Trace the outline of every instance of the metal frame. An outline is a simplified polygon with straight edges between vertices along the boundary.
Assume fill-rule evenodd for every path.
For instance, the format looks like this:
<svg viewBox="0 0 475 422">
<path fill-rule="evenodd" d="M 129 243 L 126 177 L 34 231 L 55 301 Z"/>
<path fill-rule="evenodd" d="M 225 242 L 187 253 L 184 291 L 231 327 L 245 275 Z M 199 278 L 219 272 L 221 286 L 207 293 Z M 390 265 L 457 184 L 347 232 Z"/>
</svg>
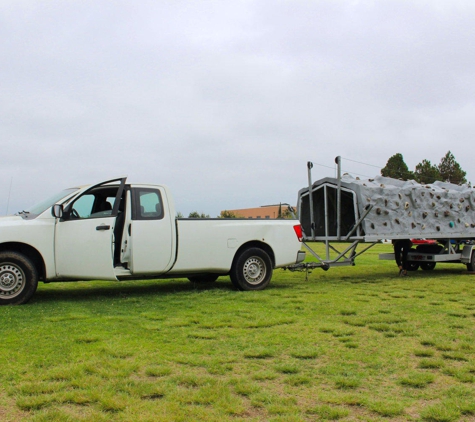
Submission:
<svg viewBox="0 0 475 422">
<path fill-rule="evenodd" d="M 326 270 L 333 266 L 353 266 L 355 259 L 379 242 L 373 242 L 360 251 L 356 251 L 358 245 L 364 241 L 361 231 L 361 227 L 362 223 L 372 208 L 370 205 L 366 206 L 362 215 L 358 219 L 358 205 L 355 193 L 351 190 L 342 188 L 341 183 L 341 158 L 339 155 L 335 160 L 337 167 L 337 219 L 336 236 L 329 236 L 329 231 L 328 188 L 336 189 L 332 185 L 326 184 L 319 186 L 316 190 L 323 189 L 324 205 L 324 216 L 325 236 L 315 236 L 315 230 L 314 209 L 312 183 L 312 174 L 313 162 L 307 162 L 308 182 L 309 188 L 308 192 L 310 213 L 310 223 L 311 233 L 310 237 L 304 234 L 303 246 L 318 262 L 302 263 L 291 266 L 289 269 L 294 270 L 308 270 L 314 268 L 321 268 Z M 349 233 L 342 237 L 341 228 L 341 196 L 342 190 L 352 194 L 353 200 L 353 206 L 355 217 L 355 223 Z M 320 242 L 325 243 L 325 257 L 321 257 L 312 249 L 309 243 L 315 243 Z M 342 243 L 346 243 L 350 242 L 350 245 L 345 247 L 342 251 L 338 250 L 331 242 Z M 333 260 L 330 256 L 331 251 L 335 252 L 337 255 Z"/>
<path fill-rule="evenodd" d="M 433 253 L 414 250 L 408 252 L 408 256 L 407 258 L 408 262 L 421 263 L 427 262 L 432 263 L 440 262 L 453 263 L 467 263 L 470 259 L 472 250 L 475 246 L 459 242 L 452 243 L 451 239 L 445 239 L 444 249 L 437 253 Z M 396 254 L 392 253 L 379 254 L 379 260 L 394 260 Z M 459 249 L 463 246 L 462 250 Z"/>
<path fill-rule="evenodd" d="M 366 236 L 362 230 L 362 224 L 374 205 L 367 205 L 363 208 L 360 215 L 356 193 L 350 189 L 342 188 L 341 171 L 341 157 L 339 156 L 334 159 L 337 166 L 337 173 L 336 236 L 329 236 L 329 209 L 328 188 L 335 189 L 335 184 L 329 183 L 324 183 L 320 185 L 313 191 L 311 171 L 313 167 L 313 162 L 307 161 L 309 206 L 310 210 L 310 236 L 304 233 L 303 246 L 318 262 L 300 263 L 286 268 L 291 270 L 308 271 L 314 268 L 320 268 L 327 270 L 332 266 L 346 266 L 353 265 L 356 258 L 375 245 L 382 242 L 382 238 L 377 238 L 373 236 Z M 475 238 L 468 245 L 459 240 L 454 243 L 449 238 L 438 239 L 445 242 L 443 251 L 436 253 L 418 251 L 409 252 L 408 257 L 411 262 L 461 262 L 468 265 L 471 261 L 472 255 L 475 251 Z M 353 204 L 355 216 L 355 223 L 347 235 L 342 235 L 341 213 L 342 201 L 342 191 L 353 194 Z M 316 236 L 316 226 L 314 218 L 314 208 L 313 193 L 319 190 L 323 188 L 324 216 L 324 236 Z M 311 248 L 310 243 L 322 242 L 325 246 L 325 256 L 323 257 L 318 254 Z M 394 254 L 380 254 L 380 259 L 389 259 L 394 260 Z M 350 243 L 340 251 L 332 243 Z M 363 250 L 356 252 L 357 246 L 361 243 L 368 244 Z M 330 257 L 331 250 L 337 254 L 335 258 Z M 396 237 L 392 236 L 391 239 L 408 238 L 404 236 Z M 300 197 L 304 198 L 307 192 Z M 299 206 L 303 205 L 301 200 Z M 463 250 L 460 249 L 463 244 Z"/>
</svg>

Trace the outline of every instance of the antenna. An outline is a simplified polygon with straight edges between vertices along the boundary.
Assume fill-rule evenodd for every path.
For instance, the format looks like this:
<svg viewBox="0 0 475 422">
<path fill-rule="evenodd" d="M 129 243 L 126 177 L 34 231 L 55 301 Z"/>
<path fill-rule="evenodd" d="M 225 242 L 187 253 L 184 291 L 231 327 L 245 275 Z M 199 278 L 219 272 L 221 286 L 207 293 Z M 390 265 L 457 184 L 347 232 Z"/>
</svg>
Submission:
<svg viewBox="0 0 475 422">
<path fill-rule="evenodd" d="M 13 177 L 11 177 L 10 185 L 9 190 L 7 202 L 6 215 L 8 215 L 9 207 L 10 198 L 11 194 L 12 185 Z"/>
</svg>

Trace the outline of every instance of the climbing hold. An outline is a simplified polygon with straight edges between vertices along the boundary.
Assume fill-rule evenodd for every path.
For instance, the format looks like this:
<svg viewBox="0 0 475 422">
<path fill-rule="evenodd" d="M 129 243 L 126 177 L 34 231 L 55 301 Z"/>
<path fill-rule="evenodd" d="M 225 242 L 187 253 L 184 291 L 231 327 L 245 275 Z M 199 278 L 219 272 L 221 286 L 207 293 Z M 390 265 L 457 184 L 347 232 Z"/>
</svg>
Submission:
<svg viewBox="0 0 475 422">
<path fill-rule="evenodd" d="M 400 224 L 400 222 L 398 218 L 396 218 L 395 221 L 397 224 Z"/>
<path fill-rule="evenodd" d="M 412 228 L 416 228 L 416 225 L 413 221 L 411 224 Z"/>
<path fill-rule="evenodd" d="M 447 217 L 451 214 L 450 213 L 449 211 L 445 211 L 444 214 L 445 217 Z"/>
<path fill-rule="evenodd" d="M 428 215 L 428 213 L 427 212 L 423 212 L 422 217 L 423 215 L 424 220 Z"/>
<path fill-rule="evenodd" d="M 379 216 L 381 213 L 381 208 L 377 208 L 376 211 L 376 212 Z"/>
<path fill-rule="evenodd" d="M 440 231 L 440 226 L 436 226 L 437 231 Z"/>
<path fill-rule="evenodd" d="M 409 204 L 407 201 L 404 206 L 405 209 L 409 208 Z"/>
<path fill-rule="evenodd" d="M 450 221 L 449 223 L 449 227 L 453 228 L 455 225 L 453 221 Z"/>
<path fill-rule="evenodd" d="M 436 218 L 439 216 L 438 212 L 435 212 L 434 215 Z"/>
</svg>

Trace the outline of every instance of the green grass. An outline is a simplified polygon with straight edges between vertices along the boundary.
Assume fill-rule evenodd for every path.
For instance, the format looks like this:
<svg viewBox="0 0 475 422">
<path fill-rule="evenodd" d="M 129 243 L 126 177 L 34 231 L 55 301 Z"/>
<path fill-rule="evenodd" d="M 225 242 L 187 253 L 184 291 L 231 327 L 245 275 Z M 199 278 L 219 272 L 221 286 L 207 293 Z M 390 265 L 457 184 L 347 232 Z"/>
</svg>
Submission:
<svg viewBox="0 0 475 422">
<path fill-rule="evenodd" d="M 61 283 L 41 284 L 29 305 L 0 307 L 0 354 L 2 361 L 0 376 L 0 420 L 5 421 L 318 421 L 464 421 L 475 420 L 475 344 L 472 339 L 475 320 L 475 277 L 466 274 L 463 265 L 440 265 L 433 271 L 418 271 L 400 279 L 394 262 L 378 260 L 377 253 L 388 252 L 391 246 L 380 245 L 358 258 L 356 267 L 332 268 L 328 271 L 313 270 L 306 281 L 305 274 L 276 270 L 269 288 L 260 292 L 239 292 L 232 289 L 229 279 L 222 277 L 215 284 L 197 285 L 183 280 Z"/>
</svg>

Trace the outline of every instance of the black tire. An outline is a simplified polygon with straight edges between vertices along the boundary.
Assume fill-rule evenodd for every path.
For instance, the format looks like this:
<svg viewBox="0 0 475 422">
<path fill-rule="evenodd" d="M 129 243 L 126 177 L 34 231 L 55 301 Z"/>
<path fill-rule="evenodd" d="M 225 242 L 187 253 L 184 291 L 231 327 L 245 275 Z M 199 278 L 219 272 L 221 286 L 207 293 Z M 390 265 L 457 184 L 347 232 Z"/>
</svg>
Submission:
<svg viewBox="0 0 475 422">
<path fill-rule="evenodd" d="M 272 262 L 268 254 L 263 250 L 257 247 L 253 247 L 243 251 L 236 257 L 231 269 L 230 276 L 233 285 L 239 290 L 245 291 L 262 290 L 267 287 L 272 277 L 273 269 Z"/>
<path fill-rule="evenodd" d="M 414 271 L 418 270 L 419 266 L 419 263 L 411 261 L 410 261 L 408 262 L 407 263 L 407 270 L 410 271 Z"/>
<path fill-rule="evenodd" d="M 216 281 L 219 277 L 220 276 L 216 275 L 211 274 L 209 275 L 203 275 L 188 277 L 188 280 L 193 283 L 212 283 Z"/>
<path fill-rule="evenodd" d="M 13 304 L 26 304 L 36 291 L 38 284 L 38 273 L 36 268 L 28 258 L 20 253 L 14 252 L 0 252 L 0 305 Z"/>
<path fill-rule="evenodd" d="M 473 251 L 471 257 L 470 261 L 467 265 L 467 270 L 470 272 L 475 272 L 475 251 Z"/>
<path fill-rule="evenodd" d="M 422 262 L 420 265 L 421 269 L 425 271 L 430 271 L 434 269 L 436 265 L 436 263 L 434 262 Z"/>
</svg>

